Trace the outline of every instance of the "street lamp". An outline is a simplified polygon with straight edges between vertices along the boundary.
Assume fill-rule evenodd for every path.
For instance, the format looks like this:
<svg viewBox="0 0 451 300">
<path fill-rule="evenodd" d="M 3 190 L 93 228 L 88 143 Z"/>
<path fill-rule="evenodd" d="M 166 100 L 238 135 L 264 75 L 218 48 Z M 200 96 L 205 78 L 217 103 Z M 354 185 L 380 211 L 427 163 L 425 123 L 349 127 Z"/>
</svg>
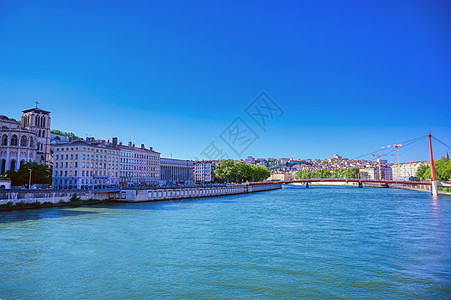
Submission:
<svg viewBox="0 0 451 300">
<path fill-rule="evenodd" d="M 29 183 L 28 187 L 30 190 L 31 186 L 31 179 L 32 169 L 28 169 L 29 171 Z"/>
</svg>

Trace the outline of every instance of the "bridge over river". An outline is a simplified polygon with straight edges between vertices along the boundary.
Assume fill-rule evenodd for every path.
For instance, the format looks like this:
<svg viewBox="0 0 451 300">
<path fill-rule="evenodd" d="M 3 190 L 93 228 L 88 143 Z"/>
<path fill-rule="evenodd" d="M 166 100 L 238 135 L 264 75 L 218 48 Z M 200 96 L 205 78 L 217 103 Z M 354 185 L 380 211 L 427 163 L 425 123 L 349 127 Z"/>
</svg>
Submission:
<svg viewBox="0 0 451 300">
<path fill-rule="evenodd" d="M 262 184 L 278 183 L 281 184 L 294 184 L 296 183 L 305 184 L 308 189 L 310 183 L 321 183 L 325 184 L 329 183 L 332 185 L 336 183 L 355 183 L 360 189 L 366 184 L 373 187 L 376 186 L 382 187 L 405 188 L 417 189 L 422 190 L 431 191 L 432 182 L 410 181 L 382 180 L 362 179 L 344 179 L 322 178 L 313 178 L 311 179 L 290 180 L 282 181 L 273 181 L 271 182 L 253 183 L 257 185 Z M 451 183 L 437 182 L 437 186 L 447 187 L 451 187 Z"/>
</svg>

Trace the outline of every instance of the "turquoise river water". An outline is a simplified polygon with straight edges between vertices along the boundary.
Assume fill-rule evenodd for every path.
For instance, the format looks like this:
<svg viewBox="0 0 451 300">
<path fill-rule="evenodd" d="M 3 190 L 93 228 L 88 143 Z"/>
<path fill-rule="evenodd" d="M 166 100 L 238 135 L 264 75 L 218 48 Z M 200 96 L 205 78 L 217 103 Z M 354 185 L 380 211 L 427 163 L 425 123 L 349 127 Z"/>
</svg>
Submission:
<svg viewBox="0 0 451 300">
<path fill-rule="evenodd" d="M 209 298 L 318 298 L 377 299 L 388 298 L 449 299 L 451 294 L 451 197 L 434 198 L 423 192 L 390 189 L 313 186 L 309 189 L 290 188 L 261 193 L 190 200 L 132 204 L 124 203 L 67 208 L 58 208 L 0 212 L 0 299 L 100 299 Z"/>
</svg>

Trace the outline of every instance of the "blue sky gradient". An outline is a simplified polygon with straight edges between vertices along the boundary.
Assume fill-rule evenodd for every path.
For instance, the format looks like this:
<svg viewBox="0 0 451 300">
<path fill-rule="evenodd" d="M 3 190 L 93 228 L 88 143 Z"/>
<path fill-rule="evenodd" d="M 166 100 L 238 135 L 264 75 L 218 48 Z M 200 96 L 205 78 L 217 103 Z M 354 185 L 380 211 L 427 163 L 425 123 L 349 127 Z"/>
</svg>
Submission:
<svg viewBox="0 0 451 300">
<path fill-rule="evenodd" d="M 351 159 L 389 144 L 398 143 L 431 133 L 451 145 L 451 1 L 441 1 L 230 1 L 219 3 L 208 1 L 63 1 L 17 1 L 1 0 L 0 5 L 0 88 L 1 114 L 20 119 L 21 110 L 33 107 L 37 98 L 41 108 L 52 111 L 52 128 L 64 131 L 71 131 L 83 137 L 90 136 L 106 139 L 116 136 L 124 143 L 132 142 L 153 147 L 163 155 L 189 159 L 202 158 L 200 154 L 211 141 L 216 141 L 232 158 L 238 158 L 218 136 L 239 115 L 261 136 L 241 156 L 311 158 L 327 158 L 336 153 Z M 265 133 L 246 114 L 244 110 L 264 90 L 285 111 L 282 117 L 271 120 Z M 426 146 L 420 150 L 402 154 L 401 161 L 428 159 Z M 434 148 L 436 157 L 444 155 L 445 148 L 437 144 Z"/>
</svg>

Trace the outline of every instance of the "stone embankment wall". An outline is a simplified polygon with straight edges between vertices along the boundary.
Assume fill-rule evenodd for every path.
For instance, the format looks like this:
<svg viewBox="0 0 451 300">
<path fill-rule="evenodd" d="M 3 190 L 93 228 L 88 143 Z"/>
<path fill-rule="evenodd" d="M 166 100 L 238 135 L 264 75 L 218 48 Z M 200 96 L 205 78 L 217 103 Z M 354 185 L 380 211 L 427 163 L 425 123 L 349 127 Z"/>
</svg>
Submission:
<svg viewBox="0 0 451 300">
<path fill-rule="evenodd" d="M 267 184 L 263 185 L 242 185 L 218 187 L 207 187 L 185 188 L 168 188 L 162 189 L 158 188 L 141 190 L 139 189 L 121 190 L 119 197 L 115 200 L 129 202 L 135 202 L 156 201 L 205 197 L 220 196 L 249 193 L 272 190 L 281 188 L 281 184 Z"/>
<path fill-rule="evenodd" d="M 57 203 L 61 201 L 61 200 L 68 203 L 75 193 L 76 197 L 82 200 L 96 199 L 97 200 L 108 200 L 115 193 L 93 193 L 88 190 L 4 190 L 0 192 L 0 204 L 6 204 L 11 201 L 14 204 L 22 202 L 23 203 L 33 203 L 38 202 L 42 203 L 46 202 Z"/>
<path fill-rule="evenodd" d="M 88 190 L 4 190 L 0 191 L 0 205 L 12 202 L 13 204 L 20 203 L 33 203 L 38 202 L 42 203 L 46 202 L 59 203 L 60 201 L 69 202 L 75 193 L 76 197 L 85 200 L 93 199 L 98 200 L 107 200 L 112 199 L 118 201 L 133 202 L 154 201 L 178 199 L 230 195 L 272 190 L 281 188 L 281 184 L 268 184 L 266 185 L 244 185 L 213 187 L 188 187 L 166 188 L 140 189 L 127 189 L 119 191 L 97 191 L 93 192 Z"/>
</svg>

